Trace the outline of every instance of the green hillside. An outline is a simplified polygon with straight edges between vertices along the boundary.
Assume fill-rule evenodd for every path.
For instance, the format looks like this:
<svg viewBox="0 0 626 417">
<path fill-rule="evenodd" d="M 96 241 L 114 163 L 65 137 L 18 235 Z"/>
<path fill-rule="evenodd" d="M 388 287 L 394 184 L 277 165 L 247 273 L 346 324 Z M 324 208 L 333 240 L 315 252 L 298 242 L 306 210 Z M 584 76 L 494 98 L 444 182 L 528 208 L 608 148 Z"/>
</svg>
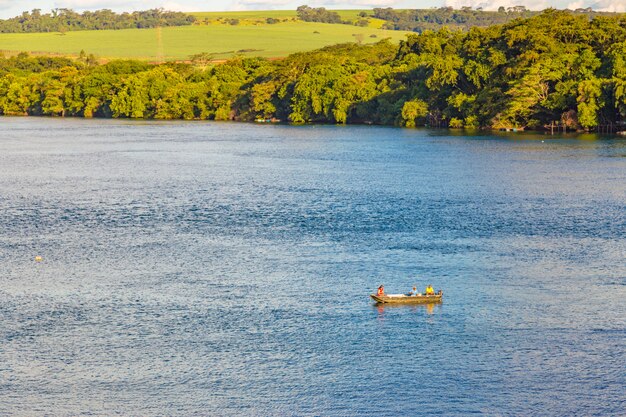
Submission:
<svg viewBox="0 0 626 417">
<path fill-rule="evenodd" d="M 186 60 L 191 55 L 205 52 L 213 55 L 215 59 L 224 59 L 238 54 L 271 58 L 284 57 L 292 53 L 312 50 L 329 45 L 348 42 L 372 43 L 385 38 L 391 38 L 394 42 L 404 39 L 407 32 L 383 30 L 370 27 L 362 27 L 340 24 L 330 24 L 287 21 L 275 24 L 240 24 L 236 25 L 222 24 L 207 24 L 157 29 L 138 29 L 95 31 L 77 31 L 64 34 L 56 33 L 34 33 L 0 34 L 0 50 L 9 55 L 22 51 L 38 54 L 78 55 L 83 50 L 104 59 L 121 58 L 130 58 L 154 61 L 160 57 L 165 60 Z"/>
<path fill-rule="evenodd" d="M 244 11 L 226 12 L 222 11 L 216 12 L 195 12 L 189 13 L 200 21 L 207 19 L 210 21 L 214 21 L 222 18 L 229 19 L 235 18 L 239 19 L 262 20 L 267 18 L 284 19 L 296 18 L 297 16 L 296 10 L 274 10 L 258 11 L 254 10 L 252 11 Z"/>
<path fill-rule="evenodd" d="M 266 24 L 266 19 L 275 19 L 281 21 L 295 21 L 298 13 L 294 10 L 270 10 L 268 11 L 248 11 L 226 12 L 195 12 L 190 14 L 197 19 L 196 24 L 228 24 L 228 21 L 235 19 L 239 20 L 239 25 L 251 25 Z M 369 9 L 352 9 L 348 10 L 331 10 L 337 13 L 345 22 L 356 22 L 361 19 L 359 15 L 363 11 L 368 14 L 369 27 L 380 28 L 385 22 L 384 20 L 371 17 L 373 11 Z"/>
<path fill-rule="evenodd" d="M 235 18 L 243 20 L 263 20 L 267 18 L 286 19 L 297 18 L 297 14 L 296 10 L 273 10 L 261 11 L 255 10 L 255 11 L 201 12 L 188 13 L 201 21 L 205 19 L 211 20 L 224 19 L 230 19 Z M 374 12 L 370 9 L 363 9 L 361 10 L 355 9 L 349 10 L 332 10 L 340 15 L 343 20 L 350 21 L 355 20 L 359 18 L 359 13 L 364 12 L 370 15 Z"/>
</svg>

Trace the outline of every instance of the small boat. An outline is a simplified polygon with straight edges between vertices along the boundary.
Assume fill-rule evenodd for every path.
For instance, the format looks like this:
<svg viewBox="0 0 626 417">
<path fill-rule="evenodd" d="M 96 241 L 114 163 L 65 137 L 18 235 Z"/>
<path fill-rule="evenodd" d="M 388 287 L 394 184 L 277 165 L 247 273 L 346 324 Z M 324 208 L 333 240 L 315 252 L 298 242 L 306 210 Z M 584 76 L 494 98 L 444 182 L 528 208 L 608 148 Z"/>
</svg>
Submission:
<svg viewBox="0 0 626 417">
<path fill-rule="evenodd" d="M 376 303 L 383 304 L 391 303 L 396 304 L 430 303 L 437 303 L 442 302 L 443 293 L 444 292 L 440 291 L 436 294 L 432 295 L 417 295 L 395 294 L 386 294 L 382 296 L 379 296 L 375 294 L 370 294 L 370 296 Z"/>
</svg>

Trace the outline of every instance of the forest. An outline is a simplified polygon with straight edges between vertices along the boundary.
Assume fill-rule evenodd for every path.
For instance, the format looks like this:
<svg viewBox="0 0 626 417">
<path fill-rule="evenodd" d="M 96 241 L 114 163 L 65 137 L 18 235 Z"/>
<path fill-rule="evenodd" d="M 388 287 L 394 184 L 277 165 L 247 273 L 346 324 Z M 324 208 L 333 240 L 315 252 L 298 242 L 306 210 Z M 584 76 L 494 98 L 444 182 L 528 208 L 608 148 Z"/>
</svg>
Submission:
<svg viewBox="0 0 626 417">
<path fill-rule="evenodd" d="M 529 10 L 522 6 L 506 7 L 500 6 L 498 11 L 485 11 L 479 8 L 463 7 L 457 10 L 450 7 L 444 7 L 433 9 L 423 9 L 395 10 L 391 8 L 374 8 L 372 16 L 387 22 L 382 26 L 386 29 L 412 31 L 420 33 L 426 30 L 437 30 L 444 26 L 454 30 L 468 30 L 472 27 L 485 27 L 500 24 L 504 24 L 516 19 L 534 17 L 542 12 Z M 594 11 L 590 8 L 580 8 L 569 12 L 573 14 L 586 16 L 590 18 L 603 15 L 610 16 L 610 13 Z"/>
<path fill-rule="evenodd" d="M 336 23 L 365 26 L 369 25 L 368 17 L 383 20 L 382 29 L 409 31 L 421 33 L 427 30 L 438 30 L 444 27 L 454 30 L 468 30 L 473 27 L 485 27 L 500 24 L 504 24 L 516 19 L 533 17 L 543 12 L 530 10 L 523 6 L 505 7 L 501 5 L 497 11 L 485 11 L 480 8 L 462 7 L 458 9 L 447 7 L 424 9 L 411 9 L 375 8 L 370 11 L 361 11 L 357 20 L 342 20 L 338 13 L 324 8 L 314 8 L 304 5 L 297 8 L 297 15 L 300 20 L 309 22 Z M 582 15 L 592 18 L 598 16 L 610 16 L 611 13 L 594 11 L 590 8 L 578 8 L 567 12 L 578 15 Z"/>
<path fill-rule="evenodd" d="M 467 31 L 437 30 L 411 35 L 399 45 L 383 40 L 372 45 L 344 44 L 292 55 L 282 60 L 236 57 L 220 65 L 195 65 L 191 63 L 172 63 L 157 65 L 136 61 L 112 61 L 103 65 L 84 53 L 77 59 L 21 55 L 0 59 L 0 114 L 13 115 L 178 119 L 241 120 L 271 119 L 294 123 L 363 123 L 413 127 L 423 125 L 457 128 L 520 128 L 541 129 L 554 121 L 570 129 L 594 130 L 602 124 L 623 122 L 626 117 L 626 17 L 621 15 L 589 17 L 556 10 L 547 10 L 539 15 L 485 28 L 474 27 Z"/>
<path fill-rule="evenodd" d="M 26 11 L 19 16 L 10 19 L 0 20 L 0 33 L 27 33 L 50 32 L 61 32 L 83 30 L 97 30 L 143 28 L 153 28 L 159 26 L 181 26 L 190 25 L 195 21 L 195 17 L 179 12 L 174 12 L 155 9 L 119 14 L 107 9 L 79 13 L 67 8 L 52 9 L 51 13 L 41 13 L 41 9 L 35 9 L 30 12 Z"/>
</svg>

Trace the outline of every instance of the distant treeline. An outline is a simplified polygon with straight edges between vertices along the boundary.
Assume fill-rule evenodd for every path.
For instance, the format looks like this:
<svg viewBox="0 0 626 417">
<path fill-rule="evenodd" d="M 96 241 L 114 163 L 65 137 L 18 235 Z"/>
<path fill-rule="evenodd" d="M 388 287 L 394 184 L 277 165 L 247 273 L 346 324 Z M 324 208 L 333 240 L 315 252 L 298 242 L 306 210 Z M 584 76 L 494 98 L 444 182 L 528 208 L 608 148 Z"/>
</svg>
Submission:
<svg viewBox="0 0 626 417">
<path fill-rule="evenodd" d="M 153 28 L 159 26 L 179 26 L 190 25 L 195 21 L 195 17 L 179 12 L 165 11 L 161 9 L 155 9 L 119 14 L 107 9 L 100 10 L 92 12 L 86 11 L 81 14 L 66 8 L 60 8 L 48 13 L 42 14 L 40 9 L 35 9 L 30 12 L 23 12 L 20 16 L 0 21 L 0 33 L 25 33 L 48 32 L 63 32 L 67 31 L 146 28 Z"/>
<path fill-rule="evenodd" d="M 308 22 L 333 23 L 344 23 L 338 13 L 328 10 L 322 7 L 318 8 L 313 8 L 306 5 L 297 7 L 297 15 L 300 20 Z"/>
<path fill-rule="evenodd" d="M 520 127 L 541 128 L 556 121 L 572 129 L 595 129 L 598 125 L 623 121 L 626 117 L 626 18 L 622 16 L 587 18 L 549 9 L 537 16 L 487 28 L 473 28 L 467 32 L 443 30 L 410 36 L 398 46 L 384 40 L 372 45 L 344 44 L 292 55 L 280 61 L 238 57 L 220 65 L 206 67 L 179 63 L 156 65 L 135 61 L 115 61 L 99 66 L 92 57 L 84 55 L 79 59 L 19 56 L 0 59 L 0 113 L 7 115 L 32 115 L 133 118 L 236 120 L 275 119 L 297 123 L 366 123 L 409 126 L 423 125 L 457 127 Z"/>
<path fill-rule="evenodd" d="M 517 18 L 528 18 L 540 14 L 541 12 L 528 10 L 523 6 L 517 6 L 506 9 L 500 6 L 499 12 L 478 10 L 466 7 L 457 10 L 450 7 L 432 9 L 395 10 L 391 8 L 374 8 L 373 17 L 387 21 L 383 27 L 387 29 L 420 32 L 427 30 L 437 30 L 443 26 L 453 29 L 467 30 L 472 27 L 485 27 L 498 24 L 503 24 Z"/>
<path fill-rule="evenodd" d="M 382 27 L 386 29 L 412 31 L 420 33 L 426 30 L 437 30 L 444 26 L 456 30 L 468 30 L 472 27 L 486 27 L 499 24 L 504 24 L 519 18 L 529 18 L 543 13 L 539 11 L 531 11 L 522 6 L 517 6 L 505 8 L 501 6 L 497 11 L 485 11 L 468 7 L 457 9 L 450 7 L 444 7 L 436 9 L 395 10 L 391 8 L 374 8 L 372 17 L 387 21 Z M 566 10 L 566 12 L 591 18 L 604 15 L 609 17 L 612 13 L 594 11 L 590 8 L 580 8 L 575 10 Z"/>
<path fill-rule="evenodd" d="M 361 12 L 357 21 L 343 21 L 338 13 L 324 8 L 314 8 L 304 5 L 297 8 L 297 15 L 300 20 L 311 22 L 352 24 L 363 26 L 368 26 L 368 17 L 384 20 L 383 29 L 410 31 L 421 33 L 426 30 L 438 30 L 443 27 L 458 30 L 468 30 L 472 27 L 486 27 L 499 24 L 504 24 L 518 18 L 530 18 L 543 12 L 527 10 L 525 6 L 499 7 L 498 11 L 485 11 L 479 8 L 464 7 L 457 9 L 450 7 L 444 7 L 433 9 L 408 9 L 396 10 L 392 8 L 374 8 L 371 13 Z M 565 11 L 578 15 L 584 15 L 590 18 L 603 15 L 608 15 L 612 13 L 596 12 L 589 8 L 581 8 Z"/>
</svg>

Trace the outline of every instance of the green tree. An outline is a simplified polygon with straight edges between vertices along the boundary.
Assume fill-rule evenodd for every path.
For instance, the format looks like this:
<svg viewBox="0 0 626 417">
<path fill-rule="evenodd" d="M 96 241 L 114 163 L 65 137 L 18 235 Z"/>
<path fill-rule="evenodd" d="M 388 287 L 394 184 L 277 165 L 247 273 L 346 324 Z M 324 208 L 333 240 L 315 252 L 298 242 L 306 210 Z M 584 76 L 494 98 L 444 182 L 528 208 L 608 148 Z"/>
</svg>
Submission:
<svg viewBox="0 0 626 417">
<path fill-rule="evenodd" d="M 601 107 L 601 104 L 599 100 L 602 93 L 600 80 L 594 78 L 594 79 L 585 80 L 580 83 L 578 87 L 578 95 L 577 99 L 578 103 L 578 120 L 581 126 L 587 129 L 593 128 L 598 125 L 598 113 Z"/>
<path fill-rule="evenodd" d="M 426 103 L 420 100 L 412 100 L 404 103 L 401 114 L 404 126 L 409 127 L 415 127 L 417 119 L 425 117 L 428 113 L 428 107 Z"/>
</svg>

